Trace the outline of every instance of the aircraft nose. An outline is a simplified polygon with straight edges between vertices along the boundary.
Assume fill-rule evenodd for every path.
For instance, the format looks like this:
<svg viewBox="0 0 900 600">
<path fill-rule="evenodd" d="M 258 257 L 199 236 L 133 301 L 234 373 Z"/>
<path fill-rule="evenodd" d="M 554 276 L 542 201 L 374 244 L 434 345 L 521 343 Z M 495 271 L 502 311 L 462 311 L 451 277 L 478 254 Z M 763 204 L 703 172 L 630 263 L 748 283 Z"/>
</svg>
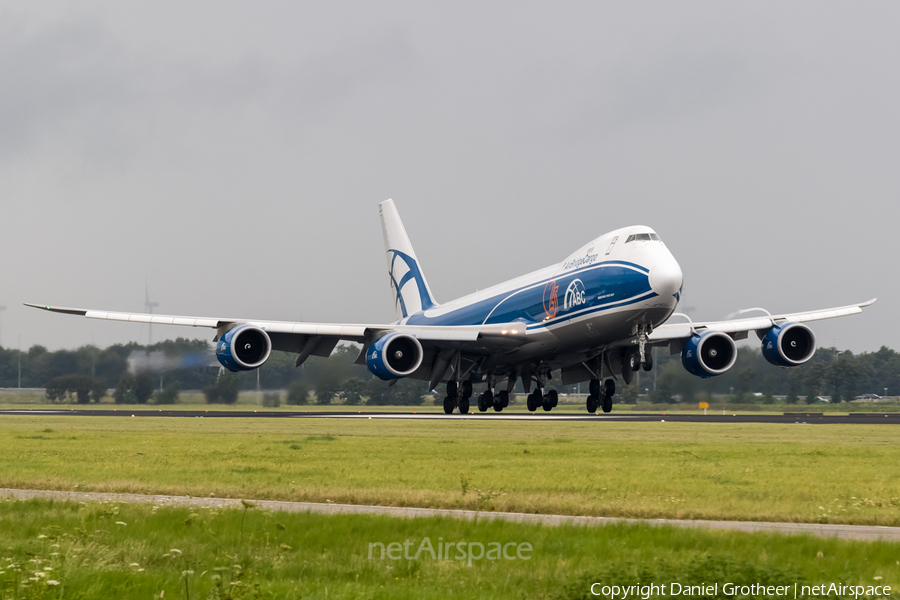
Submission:
<svg viewBox="0 0 900 600">
<path fill-rule="evenodd" d="M 672 258 L 667 258 L 660 262 L 650 269 L 649 282 L 652 290 L 662 297 L 669 297 L 678 293 L 681 288 L 683 281 L 683 274 L 677 262 Z"/>
</svg>

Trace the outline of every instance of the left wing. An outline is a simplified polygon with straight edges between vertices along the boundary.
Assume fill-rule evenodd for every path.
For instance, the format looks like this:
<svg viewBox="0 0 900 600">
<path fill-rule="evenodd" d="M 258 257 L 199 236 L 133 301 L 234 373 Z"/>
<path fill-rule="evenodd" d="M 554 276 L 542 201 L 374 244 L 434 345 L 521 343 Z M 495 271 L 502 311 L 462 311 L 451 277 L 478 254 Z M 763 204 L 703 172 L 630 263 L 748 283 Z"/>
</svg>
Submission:
<svg viewBox="0 0 900 600">
<path fill-rule="evenodd" d="M 746 338 L 749 331 L 765 331 L 776 325 L 781 325 L 788 322 L 803 322 L 829 319 L 862 313 L 862 309 L 873 304 L 877 299 L 873 299 L 863 303 L 822 310 L 720 321 L 693 323 L 666 323 L 655 328 L 648 337 L 650 342 L 654 343 L 687 338 L 697 333 L 703 333 L 707 331 L 719 331 L 730 334 L 737 340 Z"/>
<path fill-rule="evenodd" d="M 249 324 L 264 330 L 271 337 L 273 349 L 298 353 L 305 359 L 309 355 L 328 356 L 338 342 L 344 340 L 366 345 L 388 332 L 399 332 L 415 337 L 423 342 L 444 343 L 475 343 L 482 345 L 505 347 L 515 346 L 525 342 L 525 327 L 519 323 L 445 327 L 386 324 L 341 324 L 253 320 L 249 319 L 161 315 L 142 313 L 126 313 L 25 303 L 24 305 L 44 310 L 95 319 L 125 322 L 210 328 L 218 331 L 215 339 L 236 325 Z"/>
</svg>

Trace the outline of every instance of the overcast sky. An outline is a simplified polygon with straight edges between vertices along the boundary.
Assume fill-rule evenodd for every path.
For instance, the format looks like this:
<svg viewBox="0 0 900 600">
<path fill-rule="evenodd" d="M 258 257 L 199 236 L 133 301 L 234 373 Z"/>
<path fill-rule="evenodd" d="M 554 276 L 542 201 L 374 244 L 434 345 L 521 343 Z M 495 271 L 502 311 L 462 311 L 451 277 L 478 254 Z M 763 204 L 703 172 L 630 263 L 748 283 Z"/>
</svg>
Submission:
<svg viewBox="0 0 900 600">
<path fill-rule="evenodd" d="M 686 277 L 682 305 L 698 320 L 721 318 L 739 308 L 762 306 L 774 312 L 807 310 L 880 299 L 862 315 L 814 325 L 820 344 L 868 352 L 884 344 L 900 350 L 900 233 L 900 4 L 894 2 L 614 3 L 428 2 L 216 2 L 0 2 L 0 306 L 0 345 L 63 348 L 147 339 L 147 326 L 101 322 L 35 311 L 21 302 L 143 312 L 146 281 L 159 313 L 330 322 L 387 322 L 394 319 L 376 204 L 393 197 L 439 302 L 556 262 L 593 237 L 620 226 L 642 224 L 654 227 L 679 261 Z M 212 331 L 155 326 L 154 336 L 212 338 Z"/>
</svg>

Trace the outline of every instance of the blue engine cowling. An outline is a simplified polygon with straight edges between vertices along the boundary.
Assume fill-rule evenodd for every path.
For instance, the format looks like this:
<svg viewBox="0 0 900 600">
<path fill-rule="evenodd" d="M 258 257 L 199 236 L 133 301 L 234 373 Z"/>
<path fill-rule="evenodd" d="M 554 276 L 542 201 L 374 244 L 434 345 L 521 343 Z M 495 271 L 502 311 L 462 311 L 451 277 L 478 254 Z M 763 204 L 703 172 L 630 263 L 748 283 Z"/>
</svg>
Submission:
<svg viewBox="0 0 900 600">
<path fill-rule="evenodd" d="M 271 352 L 272 346 L 270 338 L 264 330 L 252 325 L 241 325 L 231 329 L 219 338 L 216 348 L 216 356 L 219 362 L 229 371 L 236 372 L 255 369 L 265 363 Z"/>
<path fill-rule="evenodd" d="M 682 364 L 689 373 L 702 378 L 707 378 L 719 375 L 731 368 L 736 361 L 737 353 L 735 342 L 728 334 L 718 331 L 709 331 L 702 334 L 695 334 L 686 343 L 682 351 Z"/>
<path fill-rule="evenodd" d="M 797 366 L 806 362 L 812 357 L 816 350 L 816 343 L 815 336 L 810 328 L 800 323 L 785 323 L 787 324 L 771 327 L 762 339 L 762 352 L 767 361 L 776 366 L 787 367 Z"/>
<path fill-rule="evenodd" d="M 370 345 L 366 353 L 366 366 L 376 376 L 383 380 L 388 380 L 400 378 L 410 375 L 421 365 L 423 357 L 422 346 L 416 338 L 402 333 L 393 333 L 381 337 Z"/>
</svg>

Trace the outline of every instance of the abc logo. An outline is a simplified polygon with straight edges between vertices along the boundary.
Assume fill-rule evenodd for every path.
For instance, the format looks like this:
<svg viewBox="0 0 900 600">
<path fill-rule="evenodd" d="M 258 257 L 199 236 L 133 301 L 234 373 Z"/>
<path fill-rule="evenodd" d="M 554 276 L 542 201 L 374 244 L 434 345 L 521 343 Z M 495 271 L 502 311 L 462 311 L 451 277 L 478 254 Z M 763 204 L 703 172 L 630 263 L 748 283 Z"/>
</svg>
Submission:
<svg viewBox="0 0 900 600">
<path fill-rule="evenodd" d="M 586 292 L 583 284 L 580 279 L 574 279 L 569 285 L 566 290 L 564 298 L 564 310 L 568 310 L 582 305 L 586 303 Z"/>
</svg>

